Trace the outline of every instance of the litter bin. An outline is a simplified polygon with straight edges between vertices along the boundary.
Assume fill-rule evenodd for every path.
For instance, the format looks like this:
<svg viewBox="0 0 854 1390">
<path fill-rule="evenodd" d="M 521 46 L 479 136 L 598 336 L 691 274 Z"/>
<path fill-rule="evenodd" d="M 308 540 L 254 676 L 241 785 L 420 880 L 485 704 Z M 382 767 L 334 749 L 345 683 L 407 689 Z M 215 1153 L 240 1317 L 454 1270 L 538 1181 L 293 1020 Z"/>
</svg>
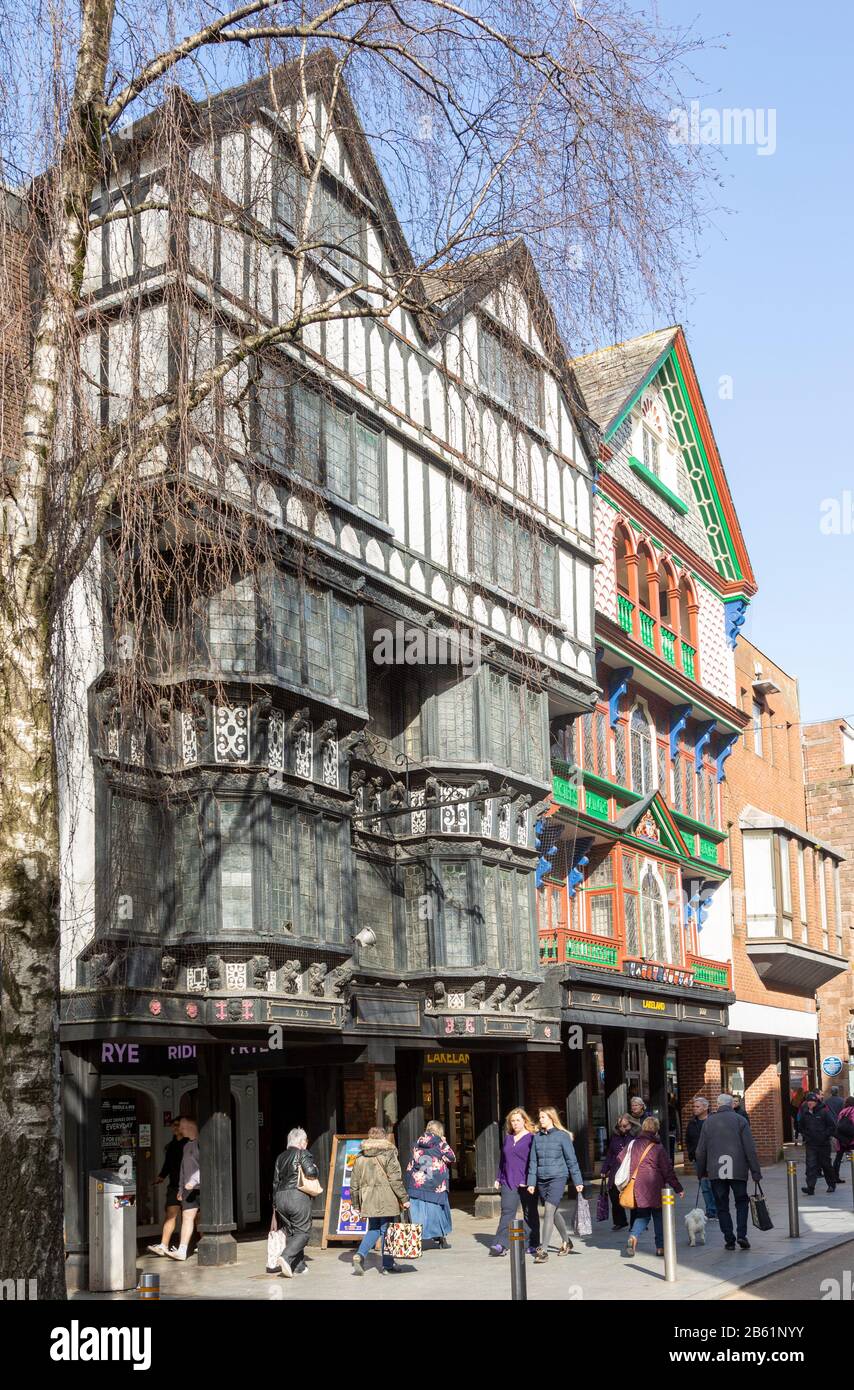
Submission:
<svg viewBox="0 0 854 1390">
<path fill-rule="evenodd" d="M 111 1170 L 98 1170 L 89 1173 L 89 1219 L 90 1291 L 116 1291 L 134 1289 L 137 1284 L 136 1255 L 136 1182 L 124 1179 Z"/>
</svg>

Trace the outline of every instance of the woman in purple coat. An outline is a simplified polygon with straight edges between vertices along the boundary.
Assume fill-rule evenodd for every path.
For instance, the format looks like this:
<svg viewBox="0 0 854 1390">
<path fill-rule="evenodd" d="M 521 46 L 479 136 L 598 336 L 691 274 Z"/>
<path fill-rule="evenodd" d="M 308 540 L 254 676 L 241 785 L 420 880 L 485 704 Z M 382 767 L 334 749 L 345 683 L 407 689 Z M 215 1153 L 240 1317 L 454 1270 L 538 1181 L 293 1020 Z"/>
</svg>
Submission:
<svg viewBox="0 0 854 1390">
<path fill-rule="evenodd" d="M 630 1144 L 630 1176 L 635 1179 L 634 1186 L 635 1205 L 632 1211 L 632 1224 L 625 1253 L 629 1258 L 635 1255 L 638 1237 L 645 1232 L 651 1219 L 653 1223 L 657 1256 L 663 1256 L 662 1188 L 669 1185 L 684 1198 L 684 1190 L 675 1173 L 668 1150 L 661 1142 L 659 1134 L 659 1121 L 653 1116 L 643 1121 L 640 1134 Z"/>
<path fill-rule="evenodd" d="M 607 1183 L 612 1215 L 612 1230 L 615 1231 L 627 1228 L 629 1223 L 626 1214 L 626 1210 L 619 1204 L 619 1191 L 614 1183 L 614 1176 L 620 1164 L 623 1154 L 635 1131 L 632 1118 L 627 1112 L 618 1117 L 617 1123 L 608 1145 L 601 1165 L 600 1176 L 607 1179 Z"/>
<path fill-rule="evenodd" d="M 533 1122 L 523 1109 L 515 1108 L 508 1113 L 505 1123 L 505 1130 L 495 1187 L 501 1193 L 501 1217 L 495 1239 L 490 1249 L 491 1256 L 506 1256 L 509 1248 L 509 1222 L 515 1218 L 520 1201 L 527 1234 L 526 1243 L 529 1253 L 535 1253 L 539 1245 L 540 1227 L 536 1195 L 530 1194 L 527 1189 L 527 1173 L 534 1128 Z"/>
</svg>

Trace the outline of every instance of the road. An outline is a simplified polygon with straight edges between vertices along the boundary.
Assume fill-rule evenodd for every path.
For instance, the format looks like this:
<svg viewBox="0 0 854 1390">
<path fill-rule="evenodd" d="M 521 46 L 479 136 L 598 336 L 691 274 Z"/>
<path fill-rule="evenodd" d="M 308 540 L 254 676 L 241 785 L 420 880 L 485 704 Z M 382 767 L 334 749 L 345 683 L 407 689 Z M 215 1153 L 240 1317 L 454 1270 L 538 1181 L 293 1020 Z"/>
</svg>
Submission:
<svg viewBox="0 0 854 1390">
<path fill-rule="evenodd" d="M 789 1301 L 854 1300 L 854 1241 L 850 1241 L 754 1283 L 725 1297 L 722 1301 L 782 1300 Z"/>
</svg>

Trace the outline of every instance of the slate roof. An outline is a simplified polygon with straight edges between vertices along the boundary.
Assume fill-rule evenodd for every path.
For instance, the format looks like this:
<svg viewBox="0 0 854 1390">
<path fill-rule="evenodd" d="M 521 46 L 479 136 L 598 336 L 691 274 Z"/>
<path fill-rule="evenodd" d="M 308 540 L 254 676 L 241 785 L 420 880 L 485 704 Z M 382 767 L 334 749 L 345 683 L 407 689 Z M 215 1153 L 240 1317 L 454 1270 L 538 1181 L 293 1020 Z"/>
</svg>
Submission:
<svg viewBox="0 0 854 1390">
<path fill-rule="evenodd" d="M 678 326 L 672 326 L 572 359 L 571 363 L 591 416 L 606 437 L 611 426 L 618 418 L 641 384 L 670 350 L 678 332 Z"/>
</svg>

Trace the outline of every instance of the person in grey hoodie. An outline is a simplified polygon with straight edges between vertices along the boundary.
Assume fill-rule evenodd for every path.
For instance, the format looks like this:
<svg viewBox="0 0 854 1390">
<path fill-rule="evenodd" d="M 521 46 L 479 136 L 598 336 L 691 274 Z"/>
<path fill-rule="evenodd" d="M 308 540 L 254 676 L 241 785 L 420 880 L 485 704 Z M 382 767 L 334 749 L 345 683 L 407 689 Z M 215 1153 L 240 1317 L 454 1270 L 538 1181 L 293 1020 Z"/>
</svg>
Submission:
<svg viewBox="0 0 854 1390">
<path fill-rule="evenodd" d="M 735 1251 L 736 1245 L 745 1250 L 751 1248 L 747 1236 L 747 1223 L 749 1208 L 747 1181 L 749 1174 L 757 1182 L 761 1181 L 761 1173 L 757 1152 L 750 1127 L 745 1118 L 733 1109 L 733 1096 L 724 1094 L 718 1096 L 716 1112 L 708 1117 L 702 1125 L 696 1151 L 696 1171 L 699 1179 L 710 1178 L 720 1228 L 725 1238 L 725 1249 Z M 736 1228 L 734 1232 L 730 1204 L 730 1191 L 734 1198 L 736 1213 Z"/>
<path fill-rule="evenodd" d="M 192 1119 L 181 1117 L 179 1135 L 187 1141 L 183 1149 L 179 1179 L 178 1197 L 181 1204 L 182 1219 L 179 1249 L 167 1251 L 170 1258 L 181 1261 L 186 1261 L 189 1245 L 200 1210 L 200 1164 L 198 1134 L 198 1127 Z"/>
</svg>

